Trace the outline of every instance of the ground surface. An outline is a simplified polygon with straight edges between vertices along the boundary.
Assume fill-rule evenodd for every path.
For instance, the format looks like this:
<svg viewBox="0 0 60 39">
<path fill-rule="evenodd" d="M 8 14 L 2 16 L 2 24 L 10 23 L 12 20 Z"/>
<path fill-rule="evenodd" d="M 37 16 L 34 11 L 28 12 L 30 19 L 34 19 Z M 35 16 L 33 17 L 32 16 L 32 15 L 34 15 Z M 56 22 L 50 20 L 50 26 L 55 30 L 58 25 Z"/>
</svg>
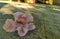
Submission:
<svg viewBox="0 0 60 39">
<path fill-rule="evenodd" d="M 2 4 L 4 3 L 0 3 L 0 39 L 60 39 L 60 6 L 51 5 L 37 4 L 36 4 L 34 9 L 30 9 L 30 13 L 32 14 L 34 18 L 34 22 L 36 26 L 36 29 L 33 31 L 29 32 L 26 36 L 22 37 L 20 37 L 15 33 L 8 33 L 4 31 L 2 27 L 3 27 L 4 24 L 6 19 L 9 18 L 9 19 L 13 18 L 12 13 L 19 11 L 25 12 L 26 10 L 19 8 L 14 7 L 8 4 L 4 4 L 6 3 Z M 8 15 L 8 13 L 9 13 L 9 14 Z"/>
</svg>

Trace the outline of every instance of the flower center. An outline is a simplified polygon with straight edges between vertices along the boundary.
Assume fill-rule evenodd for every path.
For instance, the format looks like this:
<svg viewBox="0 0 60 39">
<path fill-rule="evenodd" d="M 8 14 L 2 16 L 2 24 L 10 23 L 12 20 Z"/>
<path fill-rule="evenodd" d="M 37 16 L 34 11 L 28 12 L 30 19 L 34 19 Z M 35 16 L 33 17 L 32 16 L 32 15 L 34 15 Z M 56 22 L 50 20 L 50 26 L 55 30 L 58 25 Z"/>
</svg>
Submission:
<svg viewBox="0 0 60 39">
<path fill-rule="evenodd" d="M 20 18 L 18 21 L 19 23 L 24 24 L 24 20 L 25 22 L 24 18 Z"/>
</svg>

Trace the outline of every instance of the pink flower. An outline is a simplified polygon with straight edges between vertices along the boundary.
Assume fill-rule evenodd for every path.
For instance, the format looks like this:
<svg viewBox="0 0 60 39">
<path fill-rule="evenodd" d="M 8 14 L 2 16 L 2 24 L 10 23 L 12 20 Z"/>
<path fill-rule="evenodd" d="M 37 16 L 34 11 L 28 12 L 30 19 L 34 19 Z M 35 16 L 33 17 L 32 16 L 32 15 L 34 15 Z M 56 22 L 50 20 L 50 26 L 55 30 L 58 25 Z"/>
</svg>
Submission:
<svg viewBox="0 0 60 39">
<path fill-rule="evenodd" d="M 7 19 L 3 27 L 5 31 L 6 29 L 6 32 L 13 32 L 17 31 L 19 36 L 25 36 L 28 32 L 29 31 L 34 30 L 35 29 L 35 25 L 33 23 L 33 16 L 30 14 L 25 14 L 21 12 L 17 12 L 13 14 L 15 20 L 14 21 L 11 19 Z"/>
</svg>

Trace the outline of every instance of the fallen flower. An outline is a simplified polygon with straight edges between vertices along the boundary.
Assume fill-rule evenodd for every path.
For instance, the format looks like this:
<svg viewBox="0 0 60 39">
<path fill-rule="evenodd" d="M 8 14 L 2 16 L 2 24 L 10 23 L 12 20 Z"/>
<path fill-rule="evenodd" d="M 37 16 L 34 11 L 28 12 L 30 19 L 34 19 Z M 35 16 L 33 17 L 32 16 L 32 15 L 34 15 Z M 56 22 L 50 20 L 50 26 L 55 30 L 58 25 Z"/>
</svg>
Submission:
<svg viewBox="0 0 60 39">
<path fill-rule="evenodd" d="M 30 14 L 26 14 L 21 12 L 17 12 L 13 14 L 14 18 L 14 20 L 10 19 L 7 19 L 3 27 L 3 29 L 7 32 L 13 32 L 17 31 L 19 36 L 25 36 L 28 32 L 29 31 L 36 29 L 35 28 L 35 26 L 33 22 L 33 16 Z"/>
</svg>

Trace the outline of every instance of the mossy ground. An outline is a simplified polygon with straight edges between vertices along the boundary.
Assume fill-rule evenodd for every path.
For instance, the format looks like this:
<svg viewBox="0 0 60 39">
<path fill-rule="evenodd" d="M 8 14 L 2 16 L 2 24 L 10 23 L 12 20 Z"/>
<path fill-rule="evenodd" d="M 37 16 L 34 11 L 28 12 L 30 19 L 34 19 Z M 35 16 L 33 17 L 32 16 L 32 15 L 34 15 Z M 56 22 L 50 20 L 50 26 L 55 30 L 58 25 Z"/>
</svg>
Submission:
<svg viewBox="0 0 60 39">
<path fill-rule="evenodd" d="M 12 6 L 8 4 L 5 4 L 5 3 L 0 3 L 0 39 L 60 39 L 60 11 L 57 11 L 57 10 L 53 10 L 54 7 L 58 7 L 58 6 L 55 6 L 55 5 L 36 4 L 34 9 L 30 9 L 30 12 L 33 16 L 34 17 L 34 22 L 36 26 L 36 29 L 30 32 L 25 36 L 24 37 L 20 37 L 17 35 L 17 33 L 7 33 L 6 31 L 3 30 L 3 25 L 4 25 L 5 21 L 8 17 L 9 19 L 13 18 L 12 14 L 4 14 L 4 13 L 13 13 L 19 11 L 25 12 L 25 10 L 20 8 L 17 8 Z M 7 8 L 8 10 L 7 12 L 5 12 Z M 59 7 L 60 7 L 60 6 Z M 9 11 L 9 12 L 8 12 Z"/>
</svg>

